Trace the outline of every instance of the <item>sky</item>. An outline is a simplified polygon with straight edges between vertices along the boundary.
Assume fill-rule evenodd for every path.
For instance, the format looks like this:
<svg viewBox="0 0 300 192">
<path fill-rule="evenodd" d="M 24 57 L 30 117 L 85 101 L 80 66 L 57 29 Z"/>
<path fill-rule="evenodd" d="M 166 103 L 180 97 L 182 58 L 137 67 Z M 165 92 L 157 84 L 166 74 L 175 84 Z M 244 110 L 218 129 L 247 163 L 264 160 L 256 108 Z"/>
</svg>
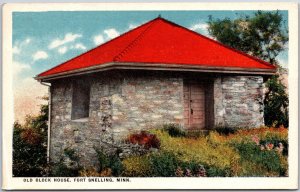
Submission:
<svg viewBox="0 0 300 192">
<path fill-rule="evenodd" d="M 255 11 L 81 11 L 53 11 L 49 12 L 13 12 L 13 40 L 12 44 L 13 54 L 13 79 L 14 97 L 15 119 L 22 122 L 27 114 L 36 115 L 39 109 L 39 105 L 44 102 L 40 98 L 47 94 L 47 87 L 38 83 L 33 77 L 46 70 L 89 50 L 134 28 L 155 18 L 159 15 L 164 18 L 209 37 L 207 29 L 207 22 L 210 14 L 215 19 L 221 19 L 228 18 L 233 19 L 238 18 L 242 15 L 253 15 Z M 288 67 L 288 47 L 277 58 L 280 64 L 284 67 Z M 288 28 L 288 11 L 279 11 L 283 16 L 285 27 Z"/>
</svg>

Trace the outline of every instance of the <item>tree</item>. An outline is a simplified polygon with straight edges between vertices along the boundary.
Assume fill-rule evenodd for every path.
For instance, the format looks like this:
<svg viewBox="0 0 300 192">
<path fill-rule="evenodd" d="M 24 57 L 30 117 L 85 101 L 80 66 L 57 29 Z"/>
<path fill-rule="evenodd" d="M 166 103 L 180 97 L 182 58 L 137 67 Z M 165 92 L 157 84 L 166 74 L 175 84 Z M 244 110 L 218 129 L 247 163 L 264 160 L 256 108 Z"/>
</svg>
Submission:
<svg viewBox="0 0 300 192">
<path fill-rule="evenodd" d="M 20 177 L 26 177 L 30 176 L 32 177 L 45 175 L 47 171 L 47 131 L 48 109 L 48 105 L 41 105 L 40 111 L 39 115 L 35 116 L 27 116 L 24 125 L 22 125 L 17 122 L 14 123 L 13 138 L 13 176 Z"/>
<path fill-rule="evenodd" d="M 215 19 L 210 16 L 209 15 L 208 28 L 209 33 L 219 42 L 266 61 L 276 66 L 281 69 L 276 58 L 280 52 L 285 49 L 285 45 L 288 41 L 288 32 L 283 26 L 283 17 L 278 11 L 266 12 L 258 11 L 252 16 L 240 16 L 240 18 L 232 20 L 228 18 L 222 19 Z M 266 83 L 267 90 L 264 101 L 265 110 L 264 113 L 265 124 L 269 126 L 275 126 L 277 127 L 281 125 L 288 126 L 288 97 L 285 91 L 285 88 L 279 79 L 279 72 L 277 74 L 271 77 Z"/>
</svg>

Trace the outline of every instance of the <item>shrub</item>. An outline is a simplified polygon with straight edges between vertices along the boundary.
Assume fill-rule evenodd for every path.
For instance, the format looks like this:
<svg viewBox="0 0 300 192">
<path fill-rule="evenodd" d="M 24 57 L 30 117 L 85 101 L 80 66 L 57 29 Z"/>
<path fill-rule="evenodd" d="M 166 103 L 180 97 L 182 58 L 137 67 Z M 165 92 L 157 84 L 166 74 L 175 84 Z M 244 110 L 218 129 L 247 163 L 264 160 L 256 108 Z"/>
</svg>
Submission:
<svg viewBox="0 0 300 192">
<path fill-rule="evenodd" d="M 163 126 L 163 130 L 167 131 L 170 136 L 175 137 L 182 137 L 186 136 L 186 133 L 178 126 L 180 125 L 172 124 L 167 124 Z"/>
<path fill-rule="evenodd" d="M 221 169 L 216 167 L 209 167 L 205 170 L 207 170 L 207 176 L 210 177 L 224 177 L 231 176 L 231 172 L 230 168 Z"/>
<path fill-rule="evenodd" d="M 156 135 L 149 133 L 145 131 L 142 131 L 139 133 L 132 134 L 128 137 L 127 142 L 134 144 L 136 144 L 144 146 L 145 149 L 155 148 L 159 149 L 160 145 L 160 141 L 159 140 L 156 136 Z"/>
<path fill-rule="evenodd" d="M 140 156 L 137 156 L 129 157 L 125 159 L 122 161 L 124 168 L 123 176 L 136 177 L 145 177 L 152 176 L 150 160 L 148 155 L 144 155 Z"/>
<path fill-rule="evenodd" d="M 286 127 L 290 126 L 289 125 L 289 110 L 288 112 L 289 100 L 288 95 L 286 92 L 286 88 L 281 81 L 280 78 L 279 74 L 276 74 L 271 77 L 266 83 L 267 92 L 266 92 L 264 100 L 264 120 L 266 125 L 269 126 L 273 126 L 278 127 L 282 125 Z"/>
<path fill-rule="evenodd" d="M 113 176 L 117 176 L 121 175 L 122 171 L 123 173 L 124 168 L 122 162 L 118 156 L 116 155 L 114 155 L 110 157 L 109 166 L 110 170 L 111 168 L 111 173 Z"/>
<path fill-rule="evenodd" d="M 15 122 L 13 133 L 13 176 L 18 177 L 30 177 L 43 176 L 48 174 L 47 172 L 48 168 L 46 156 L 46 149 L 43 138 L 40 133 L 32 128 L 24 128 L 19 124 Z"/>
<path fill-rule="evenodd" d="M 200 137 L 195 139 L 180 137 L 174 138 L 176 137 L 171 137 L 164 131 L 160 130 L 156 130 L 155 133 L 161 141 L 161 151 L 169 152 L 175 155 L 177 159 L 179 159 L 184 162 L 191 162 L 193 161 L 199 164 L 205 165 L 207 167 L 212 167 L 217 168 L 220 170 L 226 170 L 224 172 L 228 173 L 227 169 L 231 171 L 226 176 L 236 176 L 239 169 L 239 155 L 233 147 L 221 142 L 217 143 L 211 144 L 208 139 L 204 137 Z"/>
<path fill-rule="evenodd" d="M 175 176 L 175 172 L 177 167 L 178 167 L 179 163 L 174 154 L 166 152 L 160 152 L 158 153 L 154 153 L 150 155 L 150 163 L 152 170 L 152 176 L 159 177 L 170 177 Z"/>
<path fill-rule="evenodd" d="M 244 142 L 235 145 L 241 156 L 241 161 L 251 161 L 257 165 L 258 165 L 264 168 L 268 171 L 273 172 L 280 173 L 281 168 L 279 155 L 273 150 L 262 150 L 259 146 L 254 143 L 244 143 Z M 252 173 L 255 175 L 255 172 Z M 248 171 L 252 171 L 254 170 L 250 170 Z"/>
<path fill-rule="evenodd" d="M 111 170 L 111 174 L 114 176 L 118 176 L 122 173 L 123 169 L 123 166 L 121 161 L 117 154 L 110 155 L 106 155 L 103 151 L 96 149 L 99 165 L 99 172 L 102 173 L 105 171 L 109 170 L 107 169 Z"/>
<path fill-rule="evenodd" d="M 77 168 L 71 168 L 66 165 L 65 164 L 63 161 L 59 161 L 61 162 L 54 164 L 51 168 L 51 175 L 49 176 L 56 177 L 77 177 L 79 174 L 79 169 Z"/>
<path fill-rule="evenodd" d="M 108 177 L 112 175 L 112 173 L 111 169 L 107 168 L 109 169 L 104 169 L 103 171 L 99 173 L 95 168 L 91 168 L 93 169 L 83 170 L 82 169 L 79 173 L 79 176 L 82 177 Z"/>
<path fill-rule="evenodd" d="M 47 176 L 49 173 L 49 166 L 47 163 L 47 131 L 48 109 L 48 105 L 41 105 L 39 114 L 36 116 L 27 116 L 23 125 L 22 125 L 17 122 L 14 123 L 13 128 L 13 156 L 12 171 L 14 177 L 34 177 Z"/>
<path fill-rule="evenodd" d="M 228 136 L 229 134 L 233 134 L 238 130 L 237 128 L 227 127 L 217 127 L 213 129 L 215 131 L 221 135 L 224 135 Z"/>
<path fill-rule="evenodd" d="M 79 158 L 74 149 L 67 148 L 65 149 L 64 150 L 64 155 L 62 155 L 59 162 L 52 165 L 51 168 L 51 176 L 56 177 L 76 177 L 79 175 L 79 171 L 83 168 L 79 165 Z"/>
<path fill-rule="evenodd" d="M 190 162 L 179 162 L 179 166 L 177 168 L 175 172 L 175 175 L 181 177 L 185 176 L 186 177 L 206 177 L 207 175 L 207 174 L 206 170 L 204 166 L 196 162 L 192 161 Z"/>
</svg>

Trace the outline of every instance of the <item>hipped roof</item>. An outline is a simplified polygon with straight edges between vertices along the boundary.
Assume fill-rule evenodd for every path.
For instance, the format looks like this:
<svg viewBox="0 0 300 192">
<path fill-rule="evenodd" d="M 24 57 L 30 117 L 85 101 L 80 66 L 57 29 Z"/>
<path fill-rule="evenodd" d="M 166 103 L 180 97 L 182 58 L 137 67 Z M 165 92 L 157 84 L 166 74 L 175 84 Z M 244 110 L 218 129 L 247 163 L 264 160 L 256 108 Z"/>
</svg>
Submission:
<svg viewBox="0 0 300 192">
<path fill-rule="evenodd" d="M 124 69 L 140 69 L 163 70 L 198 71 L 207 72 L 236 73 L 257 74 L 268 75 L 272 74 L 276 71 L 276 67 L 264 61 L 234 49 L 202 35 L 162 18 L 158 17 L 101 45 L 48 70 L 38 75 L 35 79 L 42 80 L 76 75 L 88 72 L 92 72 L 117 68 Z"/>
</svg>

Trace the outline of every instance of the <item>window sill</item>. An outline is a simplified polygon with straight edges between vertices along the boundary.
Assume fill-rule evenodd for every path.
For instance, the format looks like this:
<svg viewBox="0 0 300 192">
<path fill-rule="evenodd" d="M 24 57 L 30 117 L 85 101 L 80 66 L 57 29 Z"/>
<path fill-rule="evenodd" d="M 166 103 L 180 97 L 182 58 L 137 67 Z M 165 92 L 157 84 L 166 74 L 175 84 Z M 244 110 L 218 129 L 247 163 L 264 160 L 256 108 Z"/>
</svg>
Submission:
<svg viewBox="0 0 300 192">
<path fill-rule="evenodd" d="M 73 122 L 88 122 L 89 118 L 81 118 L 79 119 L 75 119 L 71 121 Z"/>
</svg>

